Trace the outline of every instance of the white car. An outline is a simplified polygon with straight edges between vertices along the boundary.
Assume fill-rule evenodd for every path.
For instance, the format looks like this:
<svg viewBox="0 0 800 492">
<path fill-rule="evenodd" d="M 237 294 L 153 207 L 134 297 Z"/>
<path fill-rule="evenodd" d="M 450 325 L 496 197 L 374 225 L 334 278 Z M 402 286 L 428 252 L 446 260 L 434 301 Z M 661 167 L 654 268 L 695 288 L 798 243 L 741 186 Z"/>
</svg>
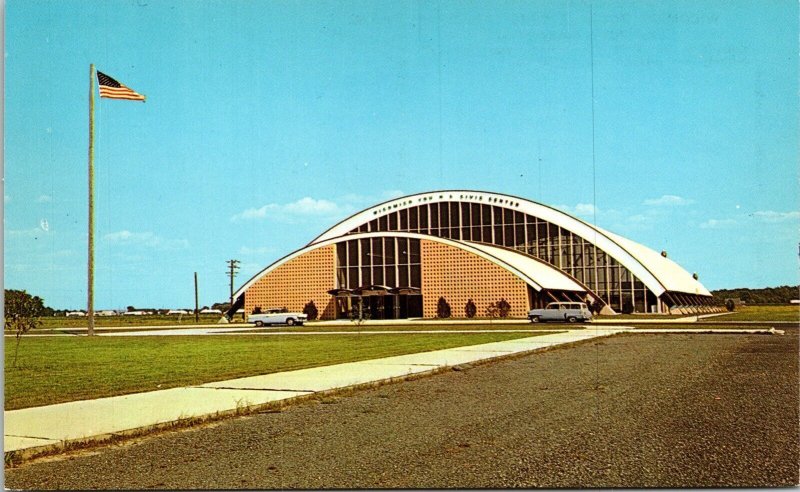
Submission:
<svg viewBox="0 0 800 492">
<path fill-rule="evenodd" d="M 528 317 L 531 322 L 557 321 L 573 323 L 580 321 L 591 321 L 592 315 L 585 303 L 575 302 L 554 302 L 549 304 L 543 309 L 534 309 L 529 312 Z"/>
<path fill-rule="evenodd" d="M 253 323 L 259 327 L 267 325 L 280 324 L 285 324 L 290 326 L 297 325 L 302 325 L 307 319 L 307 315 L 303 313 L 289 312 L 284 309 L 271 309 L 258 314 L 252 314 L 248 316 L 247 321 L 249 323 Z"/>
</svg>

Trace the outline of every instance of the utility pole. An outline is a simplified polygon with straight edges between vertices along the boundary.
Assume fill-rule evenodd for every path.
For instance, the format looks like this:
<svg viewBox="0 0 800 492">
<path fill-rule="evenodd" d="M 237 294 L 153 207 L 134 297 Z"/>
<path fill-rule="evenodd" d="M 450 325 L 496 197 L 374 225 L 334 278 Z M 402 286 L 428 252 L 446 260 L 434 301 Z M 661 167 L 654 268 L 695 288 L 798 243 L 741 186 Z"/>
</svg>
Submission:
<svg viewBox="0 0 800 492">
<path fill-rule="evenodd" d="M 232 310 L 234 301 L 233 299 L 234 287 L 234 279 L 240 267 L 239 266 L 240 261 L 235 259 L 231 259 L 226 262 L 228 265 L 228 274 L 230 278 L 230 307 Z"/>
<path fill-rule="evenodd" d="M 196 323 L 199 323 L 199 308 L 198 285 L 198 281 L 197 272 L 194 272 L 194 282 L 195 304 L 195 319 Z"/>
</svg>

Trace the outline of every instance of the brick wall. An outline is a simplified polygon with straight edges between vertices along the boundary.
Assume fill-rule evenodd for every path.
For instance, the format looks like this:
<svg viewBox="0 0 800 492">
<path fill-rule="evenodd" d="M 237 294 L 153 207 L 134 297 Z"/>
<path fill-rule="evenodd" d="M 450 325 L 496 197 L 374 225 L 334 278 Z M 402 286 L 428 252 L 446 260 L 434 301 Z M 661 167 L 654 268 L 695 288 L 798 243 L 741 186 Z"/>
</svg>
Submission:
<svg viewBox="0 0 800 492">
<path fill-rule="evenodd" d="M 485 310 L 490 303 L 499 301 L 502 297 L 511 304 L 510 317 L 525 317 L 528 312 L 528 299 L 526 283 L 503 268 L 481 257 L 457 248 L 433 241 L 421 240 L 422 268 L 423 315 L 427 318 L 435 317 L 439 297 L 444 297 L 451 307 L 453 317 L 465 317 L 464 308 L 468 299 L 472 299 L 477 309 L 477 317 L 485 316 Z"/>
<path fill-rule="evenodd" d="M 333 297 L 328 294 L 328 290 L 335 288 L 335 245 L 330 245 L 307 252 L 281 265 L 254 283 L 245 293 L 245 313 L 252 313 L 254 307 L 259 306 L 263 309 L 281 307 L 285 307 L 292 311 L 301 312 L 308 301 L 313 300 L 319 312 L 319 319 L 333 319 L 335 315 L 335 305 Z"/>
</svg>

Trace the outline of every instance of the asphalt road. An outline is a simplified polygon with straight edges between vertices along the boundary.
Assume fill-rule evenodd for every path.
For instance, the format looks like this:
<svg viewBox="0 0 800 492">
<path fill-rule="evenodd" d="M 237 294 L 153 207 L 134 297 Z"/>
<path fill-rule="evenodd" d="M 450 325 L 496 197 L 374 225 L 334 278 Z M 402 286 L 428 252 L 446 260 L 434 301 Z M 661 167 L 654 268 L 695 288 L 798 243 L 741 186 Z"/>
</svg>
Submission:
<svg viewBox="0 0 800 492">
<path fill-rule="evenodd" d="M 489 364 L 291 407 L 283 411 L 229 420 L 211 426 L 170 433 L 95 452 L 7 469 L 5 486 L 16 489 L 273 488 L 412 488 L 770 486 L 797 485 L 800 460 L 800 437 L 798 427 L 798 331 L 791 328 L 786 336 L 746 335 L 625 335 Z"/>
</svg>

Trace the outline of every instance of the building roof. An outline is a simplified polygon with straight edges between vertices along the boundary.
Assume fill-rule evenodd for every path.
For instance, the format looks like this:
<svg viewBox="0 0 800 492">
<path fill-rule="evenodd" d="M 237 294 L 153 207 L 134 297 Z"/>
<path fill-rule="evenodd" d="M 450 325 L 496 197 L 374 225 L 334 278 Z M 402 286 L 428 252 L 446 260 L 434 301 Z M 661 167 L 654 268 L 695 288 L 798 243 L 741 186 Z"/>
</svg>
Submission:
<svg viewBox="0 0 800 492">
<path fill-rule="evenodd" d="M 370 232 L 341 236 L 314 242 L 278 260 L 255 275 L 236 291 L 233 297 L 238 297 L 262 277 L 287 262 L 303 254 L 318 248 L 329 246 L 340 242 L 364 238 L 383 237 L 404 237 L 432 241 L 448 245 L 469 252 L 487 260 L 503 268 L 517 276 L 537 291 L 546 290 L 559 290 L 581 292 L 587 291 L 586 287 L 553 266 L 536 259 L 515 251 L 494 246 L 450 239 L 416 233 L 400 232 Z"/>
<path fill-rule="evenodd" d="M 600 248 L 639 278 L 657 297 L 666 291 L 673 291 L 710 296 L 710 292 L 679 265 L 647 247 L 607 231 L 550 206 L 511 195 L 470 190 L 441 190 L 405 196 L 387 201 L 361 211 L 343 220 L 326 231 L 311 242 L 313 244 L 343 235 L 374 219 L 399 210 L 425 204 L 452 201 L 500 206 L 534 216 L 568 230 Z"/>
</svg>

